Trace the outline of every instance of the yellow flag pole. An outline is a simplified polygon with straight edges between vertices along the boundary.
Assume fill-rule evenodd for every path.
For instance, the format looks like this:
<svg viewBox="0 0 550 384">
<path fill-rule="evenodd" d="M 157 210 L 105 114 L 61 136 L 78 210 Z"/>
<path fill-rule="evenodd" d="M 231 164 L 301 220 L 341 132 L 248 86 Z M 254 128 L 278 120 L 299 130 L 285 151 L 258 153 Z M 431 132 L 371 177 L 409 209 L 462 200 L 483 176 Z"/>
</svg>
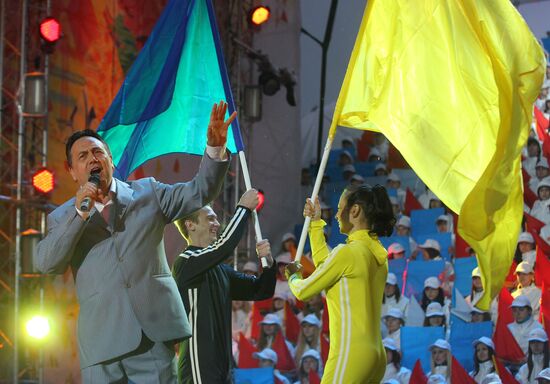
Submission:
<svg viewBox="0 0 550 384">
<path fill-rule="evenodd" d="M 314 202 L 318 195 L 328 160 L 334 137 L 334 134 L 330 134 L 335 131 L 335 122 L 333 118 L 333 122 L 325 146 L 322 158 L 319 167 L 311 197 L 312 202 Z M 300 237 L 295 258 L 295 261 L 299 262 L 302 257 L 305 244 L 311 219 L 310 217 L 306 217 L 304 223 Z"/>
</svg>

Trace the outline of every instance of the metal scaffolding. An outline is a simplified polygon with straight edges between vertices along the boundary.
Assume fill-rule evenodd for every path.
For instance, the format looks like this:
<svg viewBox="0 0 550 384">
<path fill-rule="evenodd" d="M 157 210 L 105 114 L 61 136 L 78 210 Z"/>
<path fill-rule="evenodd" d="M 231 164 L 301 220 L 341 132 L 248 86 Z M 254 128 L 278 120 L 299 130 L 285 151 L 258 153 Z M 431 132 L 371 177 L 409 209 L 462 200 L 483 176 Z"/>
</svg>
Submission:
<svg viewBox="0 0 550 384">
<path fill-rule="evenodd" d="M 21 307 L 22 299 L 28 300 L 29 293 L 35 290 L 37 285 L 35 280 L 21 274 L 21 232 L 30 228 L 43 232 L 45 225 L 45 215 L 39 197 L 35 195 L 29 181 L 33 171 L 47 164 L 47 118 L 27 118 L 23 116 L 19 103 L 24 97 L 24 88 L 20 85 L 27 71 L 39 71 L 47 73 L 47 57 L 42 52 L 37 26 L 40 20 L 47 16 L 50 4 L 48 0 L 24 0 L 7 4 L 7 0 L 0 0 L 0 87 L 2 91 L 0 100 L 0 310 L 9 315 L 0 317 L 0 380 L 11 376 L 13 384 L 23 378 L 40 379 L 41 373 L 40 365 L 28 358 L 28 347 L 21 336 Z"/>
</svg>

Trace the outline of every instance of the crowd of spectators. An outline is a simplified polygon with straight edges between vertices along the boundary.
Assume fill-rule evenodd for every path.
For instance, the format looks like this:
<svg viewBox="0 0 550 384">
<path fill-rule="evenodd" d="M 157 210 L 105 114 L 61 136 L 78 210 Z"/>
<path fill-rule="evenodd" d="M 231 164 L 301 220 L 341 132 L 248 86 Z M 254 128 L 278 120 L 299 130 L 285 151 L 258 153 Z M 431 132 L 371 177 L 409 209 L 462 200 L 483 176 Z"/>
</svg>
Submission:
<svg viewBox="0 0 550 384">
<path fill-rule="evenodd" d="M 522 155 L 525 198 L 524 218 L 513 262 L 501 293 L 493 301 L 488 311 L 476 306 L 484 292 L 480 271 L 475 260 L 475 251 L 467 245 L 457 232 L 457 215 L 446 207 L 440 199 L 421 182 L 395 148 L 381 133 L 365 132 L 359 141 L 344 139 L 340 149 L 332 150 L 320 193 L 323 220 L 327 223 L 325 235 L 330 248 L 344 241 L 333 218 L 340 193 L 349 184 L 383 184 L 390 195 L 397 221 L 393 237 L 380 239 L 388 250 L 389 268 L 384 294 L 380 299 L 383 306 L 380 328 L 387 357 L 386 371 L 383 382 L 390 384 L 415 382 L 412 378 L 426 378 L 429 383 L 512 383 L 540 383 L 550 380 L 548 332 L 550 323 L 550 293 L 544 279 L 550 280 L 550 142 L 548 128 L 550 109 L 550 66 L 546 80 L 536 103 L 532 128 Z M 272 299 L 259 303 L 233 302 L 234 353 L 239 368 L 274 367 L 274 382 L 308 384 L 319 383 L 329 348 L 329 318 L 322 293 L 306 302 L 298 301 L 290 292 L 284 273 L 284 267 L 294 259 L 301 226 L 297 225 L 281 238 L 278 260 L 279 270 L 276 292 Z M 313 169 L 302 169 L 303 199 L 311 193 Z M 311 273 L 315 267 L 307 251 L 302 260 L 305 274 Z M 245 273 L 258 275 L 259 267 L 255 262 L 247 262 L 242 268 Z"/>
</svg>

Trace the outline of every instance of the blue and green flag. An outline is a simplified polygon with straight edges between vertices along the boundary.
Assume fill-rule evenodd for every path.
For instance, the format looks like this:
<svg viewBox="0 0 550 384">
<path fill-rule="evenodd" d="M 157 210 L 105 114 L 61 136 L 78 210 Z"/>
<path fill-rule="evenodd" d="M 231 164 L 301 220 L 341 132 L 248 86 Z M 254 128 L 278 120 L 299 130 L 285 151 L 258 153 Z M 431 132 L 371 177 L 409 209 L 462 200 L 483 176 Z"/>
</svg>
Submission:
<svg viewBox="0 0 550 384">
<path fill-rule="evenodd" d="M 234 103 L 222 51 L 211 0 L 171 0 L 166 7 L 143 48 L 130 69 L 118 93 L 97 130 L 110 146 L 116 168 L 114 175 L 124 181 L 138 167 L 153 158 L 170 153 L 184 153 L 202 155 L 206 147 L 206 133 L 212 106 L 220 100 L 228 102 L 228 117 L 235 109 Z M 228 135 L 227 148 L 233 152 L 242 150 L 243 146 L 237 119 L 235 119 Z"/>
</svg>

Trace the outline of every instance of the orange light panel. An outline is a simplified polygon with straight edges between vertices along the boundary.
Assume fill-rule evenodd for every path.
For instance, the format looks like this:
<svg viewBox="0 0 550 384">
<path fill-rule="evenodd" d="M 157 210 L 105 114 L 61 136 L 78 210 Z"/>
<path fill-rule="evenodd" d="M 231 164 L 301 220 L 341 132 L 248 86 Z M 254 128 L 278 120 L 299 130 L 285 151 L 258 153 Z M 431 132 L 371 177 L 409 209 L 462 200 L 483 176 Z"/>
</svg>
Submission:
<svg viewBox="0 0 550 384">
<path fill-rule="evenodd" d="M 46 169 L 42 169 L 34 174 L 32 178 L 32 184 L 35 189 L 39 192 L 45 194 L 50 193 L 54 188 L 54 176 L 52 172 Z"/>
<path fill-rule="evenodd" d="M 251 17 L 251 22 L 255 25 L 260 25 L 268 21 L 270 17 L 270 11 L 268 7 L 262 6 L 260 6 L 255 8 L 252 12 Z"/>
<path fill-rule="evenodd" d="M 61 25 L 56 19 L 52 18 L 45 18 L 40 24 L 40 34 L 42 38 L 48 42 L 52 43 L 58 41 L 61 36 Z"/>
</svg>

